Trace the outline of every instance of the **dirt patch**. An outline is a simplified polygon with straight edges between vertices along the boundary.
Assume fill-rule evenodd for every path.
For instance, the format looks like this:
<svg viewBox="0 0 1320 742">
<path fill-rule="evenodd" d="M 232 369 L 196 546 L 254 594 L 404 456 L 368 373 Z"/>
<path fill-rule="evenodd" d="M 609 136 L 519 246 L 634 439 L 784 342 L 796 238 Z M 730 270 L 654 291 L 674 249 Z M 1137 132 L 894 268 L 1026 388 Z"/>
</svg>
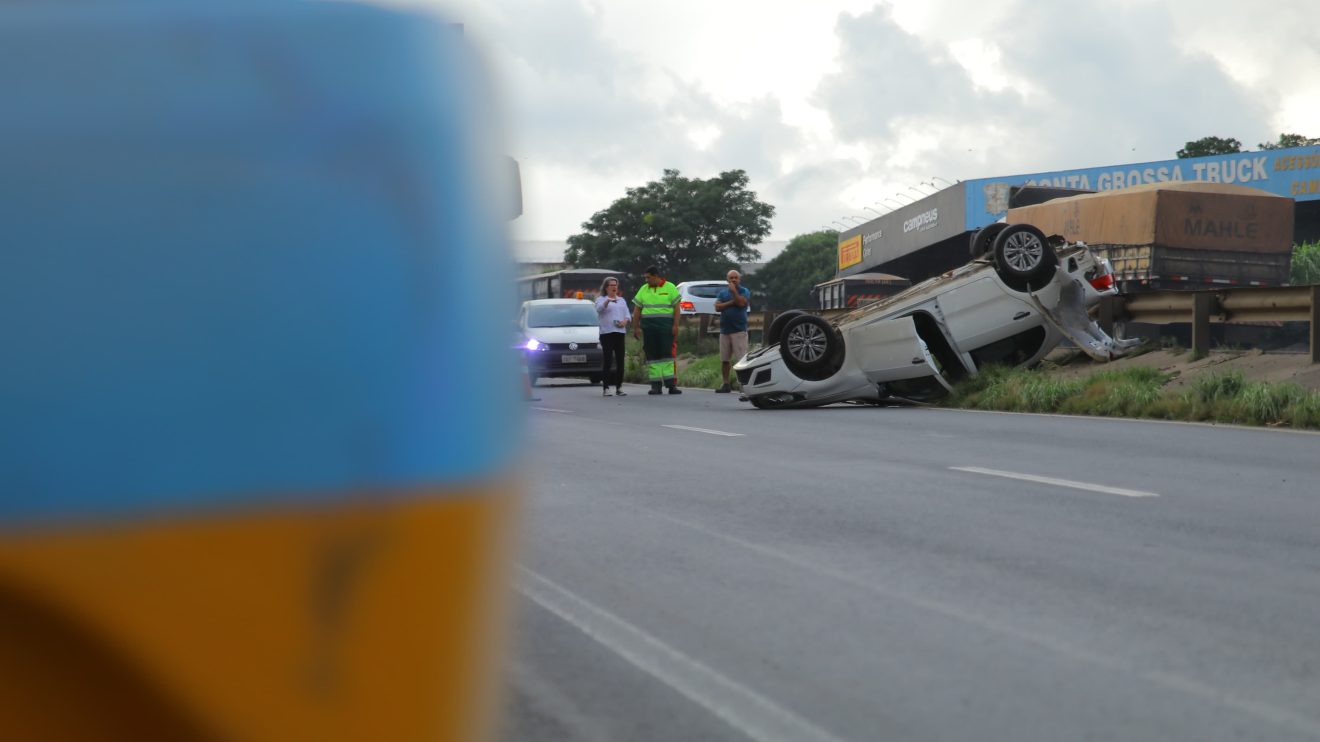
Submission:
<svg viewBox="0 0 1320 742">
<path fill-rule="evenodd" d="M 1106 363 L 1093 362 L 1078 350 L 1059 349 L 1048 355 L 1041 369 L 1066 378 L 1081 378 L 1108 368 L 1146 367 L 1159 369 L 1174 376 L 1167 386 L 1171 389 L 1181 388 L 1202 375 L 1237 371 L 1249 382 L 1292 383 L 1312 391 L 1320 391 L 1320 364 L 1311 364 L 1308 353 L 1286 352 L 1264 352 L 1259 350 L 1231 351 L 1215 350 L 1204 358 L 1193 360 L 1190 351 L 1156 350 Z"/>
</svg>

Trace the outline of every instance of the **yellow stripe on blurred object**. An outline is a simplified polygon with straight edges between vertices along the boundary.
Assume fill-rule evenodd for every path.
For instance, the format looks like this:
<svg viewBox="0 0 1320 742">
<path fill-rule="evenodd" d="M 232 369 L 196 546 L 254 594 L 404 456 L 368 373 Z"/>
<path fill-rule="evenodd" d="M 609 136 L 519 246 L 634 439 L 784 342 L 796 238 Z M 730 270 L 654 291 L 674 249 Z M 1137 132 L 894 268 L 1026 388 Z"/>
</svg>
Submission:
<svg viewBox="0 0 1320 742">
<path fill-rule="evenodd" d="M 428 492 L 355 506 L 142 522 L 81 530 L 37 532 L 0 542 L 0 636 L 24 638 L 0 643 L 0 740 L 50 739 L 463 740 L 487 738 L 496 679 L 515 497 L 508 487 L 459 494 Z"/>
</svg>

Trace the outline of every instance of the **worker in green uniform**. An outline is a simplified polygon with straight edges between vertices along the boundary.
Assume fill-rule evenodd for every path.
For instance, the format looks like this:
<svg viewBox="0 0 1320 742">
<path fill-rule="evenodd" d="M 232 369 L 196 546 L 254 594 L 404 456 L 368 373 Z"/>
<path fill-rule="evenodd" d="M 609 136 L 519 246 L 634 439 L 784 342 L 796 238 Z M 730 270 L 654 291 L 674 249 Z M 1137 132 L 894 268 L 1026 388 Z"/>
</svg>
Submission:
<svg viewBox="0 0 1320 742">
<path fill-rule="evenodd" d="M 651 389 L 649 394 L 658 395 L 662 393 L 661 386 L 666 386 L 671 394 L 680 394 L 681 390 L 676 386 L 676 347 L 680 318 L 679 293 L 675 285 L 661 277 L 657 267 L 651 266 L 645 270 L 646 284 L 637 293 L 633 301 L 633 335 L 643 339 L 643 347 Z"/>
</svg>

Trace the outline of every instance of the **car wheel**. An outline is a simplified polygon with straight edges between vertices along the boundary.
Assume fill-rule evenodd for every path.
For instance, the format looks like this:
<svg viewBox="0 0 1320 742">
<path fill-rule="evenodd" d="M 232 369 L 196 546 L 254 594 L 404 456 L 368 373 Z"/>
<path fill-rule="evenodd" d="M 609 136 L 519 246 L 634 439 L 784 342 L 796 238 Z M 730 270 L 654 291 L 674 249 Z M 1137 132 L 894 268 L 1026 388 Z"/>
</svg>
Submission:
<svg viewBox="0 0 1320 742">
<path fill-rule="evenodd" d="M 783 329 L 790 320 L 794 317 L 807 314 L 804 311 L 796 309 L 788 310 L 776 316 L 768 328 L 765 329 L 763 339 L 763 345 L 770 346 L 780 342 Z"/>
<path fill-rule="evenodd" d="M 996 238 L 1008 225 L 1001 223 L 993 223 L 982 228 L 973 233 L 970 242 L 970 257 L 974 260 L 981 257 L 990 251 Z"/>
<path fill-rule="evenodd" d="M 602 375 L 590 375 L 588 378 L 591 385 L 597 385 L 601 383 L 602 379 Z"/>
<path fill-rule="evenodd" d="M 1040 230 L 1028 223 L 1006 226 L 994 239 L 994 264 L 999 275 L 1006 284 L 1017 290 L 1042 288 L 1052 278 L 1057 264 L 1057 254 Z"/>
<path fill-rule="evenodd" d="M 780 354 L 793 373 L 804 379 L 817 380 L 827 378 L 837 370 L 837 359 L 841 356 L 842 340 L 837 330 L 822 318 L 807 314 L 801 314 L 790 319 L 784 327 L 780 343 Z"/>
</svg>

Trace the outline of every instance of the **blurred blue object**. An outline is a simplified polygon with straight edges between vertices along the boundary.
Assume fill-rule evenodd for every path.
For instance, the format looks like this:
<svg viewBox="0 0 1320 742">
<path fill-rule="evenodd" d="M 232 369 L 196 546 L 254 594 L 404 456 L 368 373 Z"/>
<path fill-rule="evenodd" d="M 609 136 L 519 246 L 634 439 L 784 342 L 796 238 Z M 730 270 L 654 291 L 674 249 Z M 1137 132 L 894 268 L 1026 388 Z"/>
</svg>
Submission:
<svg viewBox="0 0 1320 742">
<path fill-rule="evenodd" d="M 0 6 L 0 252 L 0 411 L 0 522 L 14 524 L 387 496 L 414 486 L 484 481 L 506 469 L 520 438 L 517 369 L 507 350 L 508 279 L 506 162 L 492 133 L 487 81 L 457 26 L 381 9 L 335 3 L 193 3 L 24 4 Z"/>
</svg>

